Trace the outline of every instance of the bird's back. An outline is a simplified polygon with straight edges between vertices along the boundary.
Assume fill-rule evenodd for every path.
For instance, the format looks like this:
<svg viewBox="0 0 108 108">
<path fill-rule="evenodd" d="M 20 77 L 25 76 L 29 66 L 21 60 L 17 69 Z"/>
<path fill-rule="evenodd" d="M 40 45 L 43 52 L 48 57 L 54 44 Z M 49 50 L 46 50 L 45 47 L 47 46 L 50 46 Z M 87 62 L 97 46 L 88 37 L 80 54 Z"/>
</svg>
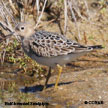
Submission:
<svg viewBox="0 0 108 108">
<path fill-rule="evenodd" d="M 66 55 L 71 53 L 75 53 L 87 51 L 88 50 L 87 47 L 81 45 L 74 41 L 68 39 L 64 36 L 62 35 L 58 35 L 60 34 L 44 31 L 37 31 L 39 32 L 35 32 L 35 34 L 31 36 L 30 40 L 30 44 L 31 48 L 38 56 L 51 57 Z"/>
</svg>

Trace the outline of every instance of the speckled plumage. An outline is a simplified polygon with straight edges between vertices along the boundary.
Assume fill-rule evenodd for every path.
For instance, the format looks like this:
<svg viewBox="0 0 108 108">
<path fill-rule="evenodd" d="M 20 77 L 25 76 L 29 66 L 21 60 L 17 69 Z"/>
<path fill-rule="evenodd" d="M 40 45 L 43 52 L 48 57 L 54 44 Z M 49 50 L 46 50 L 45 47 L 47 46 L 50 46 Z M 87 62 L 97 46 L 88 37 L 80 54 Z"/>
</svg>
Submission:
<svg viewBox="0 0 108 108">
<path fill-rule="evenodd" d="M 50 57 L 57 56 L 66 55 L 72 53 L 79 53 L 83 51 L 88 51 L 92 49 L 87 50 L 89 49 L 88 48 L 81 45 L 74 41 L 67 39 L 65 36 L 50 32 L 44 31 L 37 31 L 39 32 L 35 32 L 35 34 L 30 37 L 30 46 L 33 51 L 39 56 Z"/>
<path fill-rule="evenodd" d="M 20 36 L 21 37 L 21 41 L 24 52 L 30 57 L 37 62 L 43 65 L 49 66 L 51 69 L 51 67 L 55 67 L 57 64 L 62 65 L 70 62 L 74 60 L 82 55 L 86 54 L 86 53 L 95 49 L 99 49 L 103 47 L 101 45 L 93 46 L 85 46 L 81 45 L 78 43 L 72 40 L 67 39 L 64 35 L 58 35 L 60 34 L 44 31 L 35 31 L 32 25 L 27 23 L 20 23 L 16 26 L 15 30 L 16 34 Z M 45 84 L 46 85 L 48 81 L 49 77 L 48 77 Z M 49 74 L 50 76 L 50 72 L 49 70 Z"/>
</svg>

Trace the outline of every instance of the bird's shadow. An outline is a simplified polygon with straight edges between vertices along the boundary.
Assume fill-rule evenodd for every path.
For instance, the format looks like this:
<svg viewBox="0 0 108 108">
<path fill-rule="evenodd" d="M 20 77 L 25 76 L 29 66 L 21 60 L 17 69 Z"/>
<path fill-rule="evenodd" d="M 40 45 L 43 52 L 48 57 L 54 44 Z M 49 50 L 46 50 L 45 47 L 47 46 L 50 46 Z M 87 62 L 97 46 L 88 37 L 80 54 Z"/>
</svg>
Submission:
<svg viewBox="0 0 108 108">
<path fill-rule="evenodd" d="M 32 93 L 36 92 L 43 91 L 44 86 L 42 85 L 35 85 L 37 86 L 25 87 L 21 88 L 20 91 L 24 93 Z M 81 81 L 77 81 L 63 82 L 58 84 L 58 86 L 62 85 L 66 85 L 76 82 L 83 82 L 83 80 L 79 80 Z M 54 83 L 52 84 L 48 84 L 46 88 L 46 89 L 49 88 L 53 87 L 55 84 Z"/>
</svg>

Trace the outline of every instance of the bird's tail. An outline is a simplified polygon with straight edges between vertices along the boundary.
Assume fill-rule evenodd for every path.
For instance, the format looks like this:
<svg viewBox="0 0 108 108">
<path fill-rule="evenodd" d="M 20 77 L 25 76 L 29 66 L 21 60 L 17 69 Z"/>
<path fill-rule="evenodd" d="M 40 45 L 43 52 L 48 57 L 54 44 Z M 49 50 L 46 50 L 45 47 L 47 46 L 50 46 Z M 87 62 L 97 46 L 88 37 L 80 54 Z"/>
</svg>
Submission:
<svg viewBox="0 0 108 108">
<path fill-rule="evenodd" d="M 93 46 L 88 46 L 88 50 L 100 49 L 105 48 L 101 45 L 97 45 Z"/>
</svg>

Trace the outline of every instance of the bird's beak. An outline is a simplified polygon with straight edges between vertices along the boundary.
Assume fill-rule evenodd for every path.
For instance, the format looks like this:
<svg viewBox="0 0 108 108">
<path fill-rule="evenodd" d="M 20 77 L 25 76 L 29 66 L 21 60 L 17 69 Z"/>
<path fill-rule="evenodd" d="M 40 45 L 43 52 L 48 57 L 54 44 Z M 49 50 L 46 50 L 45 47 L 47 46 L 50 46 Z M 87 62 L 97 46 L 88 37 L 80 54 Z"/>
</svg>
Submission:
<svg viewBox="0 0 108 108">
<path fill-rule="evenodd" d="M 11 36 L 16 32 L 12 32 L 9 34 L 5 36 Z"/>
</svg>

